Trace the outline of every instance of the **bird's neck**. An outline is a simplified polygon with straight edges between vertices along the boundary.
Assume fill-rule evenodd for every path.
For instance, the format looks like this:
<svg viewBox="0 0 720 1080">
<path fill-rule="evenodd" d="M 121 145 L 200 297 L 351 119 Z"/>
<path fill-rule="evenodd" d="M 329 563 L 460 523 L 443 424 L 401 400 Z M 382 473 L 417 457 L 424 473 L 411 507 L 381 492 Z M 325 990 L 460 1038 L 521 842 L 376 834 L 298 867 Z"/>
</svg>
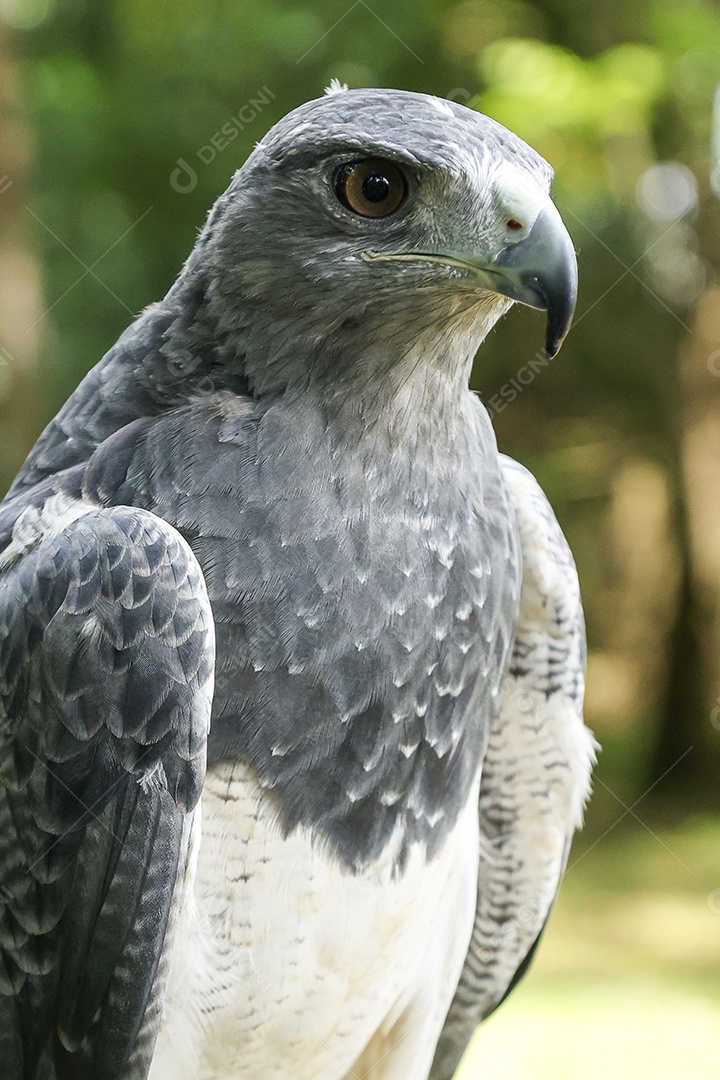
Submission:
<svg viewBox="0 0 720 1080">
<path fill-rule="evenodd" d="M 375 444 L 380 453 L 406 447 L 412 448 L 420 444 L 431 445 L 439 449 L 445 444 L 454 440 L 464 419 L 469 392 L 468 385 L 472 356 L 458 350 L 448 351 L 439 363 L 437 355 L 424 341 L 418 341 L 412 347 L 357 357 L 357 367 L 352 378 L 342 380 L 334 385 L 326 384 L 319 389 L 318 396 L 329 422 L 356 440 Z"/>
<path fill-rule="evenodd" d="M 297 401 L 309 397 L 320 404 L 329 424 L 353 439 L 371 439 L 384 450 L 421 441 L 437 444 L 452 438 L 464 413 L 469 396 L 468 385 L 474 354 L 504 308 L 494 297 L 484 306 L 475 299 L 463 301 L 428 298 L 424 309 L 414 311 L 405 298 L 390 297 L 387 303 L 371 305 L 360 300 L 351 307 L 339 307 L 328 293 L 328 303 L 301 308 L 297 303 L 283 317 L 265 297 L 236 306 L 236 325 L 225 325 L 226 363 L 242 365 L 253 397 Z M 220 311 L 214 325 L 222 324 Z"/>
</svg>

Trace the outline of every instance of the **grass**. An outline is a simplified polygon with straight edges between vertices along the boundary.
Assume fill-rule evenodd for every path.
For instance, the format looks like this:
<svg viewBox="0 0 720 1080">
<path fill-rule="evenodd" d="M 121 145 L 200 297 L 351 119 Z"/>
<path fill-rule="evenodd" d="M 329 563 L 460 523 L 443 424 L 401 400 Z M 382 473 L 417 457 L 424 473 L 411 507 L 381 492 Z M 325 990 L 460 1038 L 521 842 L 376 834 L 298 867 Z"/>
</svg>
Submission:
<svg viewBox="0 0 720 1080">
<path fill-rule="evenodd" d="M 476 1034 L 457 1080 L 556 1080 L 646 1080 L 717 1080 L 720 1070 L 720 820 L 702 816 L 671 826 L 617 828 L 596 843 L 588 836 L 574 850 L 562 892 L 535 964 L 509 1000 Z"/>
</svg>

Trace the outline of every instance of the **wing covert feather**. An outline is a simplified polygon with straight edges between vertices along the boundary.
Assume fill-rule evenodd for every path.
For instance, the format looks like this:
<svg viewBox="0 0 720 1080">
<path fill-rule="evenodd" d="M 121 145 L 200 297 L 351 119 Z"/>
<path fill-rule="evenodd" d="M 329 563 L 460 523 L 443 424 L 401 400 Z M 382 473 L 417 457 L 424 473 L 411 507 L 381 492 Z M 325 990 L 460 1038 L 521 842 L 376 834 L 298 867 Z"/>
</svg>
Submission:
<svg viewBox="0 0 720 1080">
<path fill-rule="evenodd" d="M 8 1080 L 138 1080 L 146 1074 L 153 1039 L 141 1061 L 133 1052 L 150 1003 L 160 991 L 156 978 L 176 889 L 176 876 L 187 842 L 188 822 L 203 785 L 213 683 L 214 628 L 203 577 L 189 546 L 170 525 L 148 512 L 129 507 L 100 509 L 80 500 L 63 516 L 53 499 L 25 511 L 0 559 L 0 988 L 0 1073 Z"/>
</svg>

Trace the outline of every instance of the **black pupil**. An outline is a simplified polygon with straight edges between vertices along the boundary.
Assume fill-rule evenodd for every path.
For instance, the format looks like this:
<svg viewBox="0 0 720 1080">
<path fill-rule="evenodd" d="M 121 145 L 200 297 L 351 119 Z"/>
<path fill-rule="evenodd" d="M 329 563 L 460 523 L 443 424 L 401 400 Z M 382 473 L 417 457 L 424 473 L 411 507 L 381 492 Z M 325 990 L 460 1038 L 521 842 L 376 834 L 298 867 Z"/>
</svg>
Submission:
<svg viewBox="0 0 720 1080">
<path fill-rule="evenodd" d="M 390 182 L 387 177 L 376 173 L 367 176 L 362 183 L 362 193 L 367 200 L 372 203 L 377 203 L 381 202 L 387 198 L 390 192 Z"/>
</svg>

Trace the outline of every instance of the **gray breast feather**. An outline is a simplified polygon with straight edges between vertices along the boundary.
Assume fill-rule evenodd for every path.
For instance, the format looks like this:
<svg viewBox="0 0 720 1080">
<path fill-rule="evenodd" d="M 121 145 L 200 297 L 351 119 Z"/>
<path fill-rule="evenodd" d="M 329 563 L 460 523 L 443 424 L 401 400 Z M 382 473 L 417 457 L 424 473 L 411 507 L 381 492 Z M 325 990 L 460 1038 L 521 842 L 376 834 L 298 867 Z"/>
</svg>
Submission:
<svg viewBox="0 0 720 1080">
<path fill-rule="evenodd" d="M 154 1036 L 143 1026 L 160 991 L 157 978 L 186 831 L 183 824 L 203 784 L 212 688 L 214 637 L 209 603 L 197 562 L 178 532 L 149 513 L 128 507 L 106 510 L 58 493 L 25 505 L 0 557 L 0 920 L 0 1070 L 4 1080 L 92 1080 L 128 1080 L 145 1075 Z"/>
<path fill-rule="evenodd" d="M 497 707 L 515 625 L 519 576 L 517 551 L 490 429 L 473 433 L 488 440 L 486 459 L 475 469 L 462 468 L 468 490 L 459 491 L 446 481 L 428 494 L 424 486 L 433 482 L 402 449 L 378 459 L 338 452 L 324 415 L 308 391 L 301 402 L 263 404 L 221 393 L 120 432 L 97 450 L 87 470 L 93 491 L 107 491 L 110 476 L 116 476 L 112 501 L 142 505 L 175 525 L 190 543 L 203 570 L 217 626 L 217 668 L 209 760 L 241 760 L 251 765 L 276 804 L 286 832 L 301 824 L 313 829 L 347 866 L 357 869 L 377 857 L 398 830 L 402 858 L 416 840 L 435 853 L 452 827 L 475 778 Z M 127 462 L 118 486 L 115 465 L 120 456 Z"/>
<path fill-rule="evenodd" d="M 511 459 L 500 458 L 520 538 L 523 563 L 520 615 L 508 678 L 504 686 L 500 712 L 485 755 L 479 802 L 481 853 L 476 914 L 471 942 L 436 1054 L 430 1080 L 451 1080 L 476 1026 L 496 1008 L 525 971 L 554 902 L 565 867 L 573 831 L 580 825 L 597 744 L 581 720 L 585 661 L 585 637 L 577 576 L 570 551 L 546 498 L 530 473 Z"/>
</svg>

